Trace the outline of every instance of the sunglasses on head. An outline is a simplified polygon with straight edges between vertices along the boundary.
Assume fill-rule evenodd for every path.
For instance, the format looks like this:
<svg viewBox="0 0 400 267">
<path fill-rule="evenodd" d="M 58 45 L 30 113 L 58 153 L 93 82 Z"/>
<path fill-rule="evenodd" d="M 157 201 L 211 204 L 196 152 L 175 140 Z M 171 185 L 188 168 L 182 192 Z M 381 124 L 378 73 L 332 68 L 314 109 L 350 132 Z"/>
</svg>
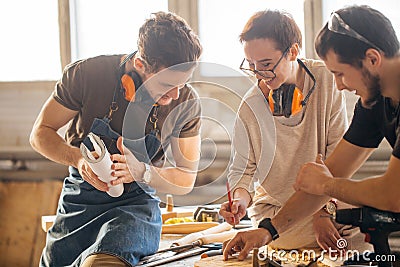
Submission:
<svg viewBox="0 0 400 267">
<path fill-rule="evenodd" d="M 328 22 L 328 29 L 332 32 L 347 36 L 356 39 L 365 43 L 378 50 L 380 50 L 376 45 L 371 42 L 366 38 L 353 29 L 342 19 L 338 13 L 334 12 L 333 12 L 330 17 L 329 21 Z"/>
</svg>

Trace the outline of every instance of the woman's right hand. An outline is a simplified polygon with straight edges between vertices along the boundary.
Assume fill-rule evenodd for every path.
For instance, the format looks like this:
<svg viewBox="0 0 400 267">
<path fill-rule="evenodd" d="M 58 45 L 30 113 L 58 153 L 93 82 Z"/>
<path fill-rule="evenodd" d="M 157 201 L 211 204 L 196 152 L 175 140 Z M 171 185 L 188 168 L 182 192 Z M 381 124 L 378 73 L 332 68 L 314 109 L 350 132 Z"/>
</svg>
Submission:
<svg viewBox="0 0 400 267">
<path fill-rule="evenodd" d="M 238 224 L 240 220 L 244 217 L 246 213 L 247 203 L 248 202 L 241 198 L 234 198 L 232 202 L 232 206 L 230 206 L 229 202 L 224 202 L 221 206 L 219 213 L 225 220 L 227 222 L 232 225 L 234 225 Z"/>
</svg>

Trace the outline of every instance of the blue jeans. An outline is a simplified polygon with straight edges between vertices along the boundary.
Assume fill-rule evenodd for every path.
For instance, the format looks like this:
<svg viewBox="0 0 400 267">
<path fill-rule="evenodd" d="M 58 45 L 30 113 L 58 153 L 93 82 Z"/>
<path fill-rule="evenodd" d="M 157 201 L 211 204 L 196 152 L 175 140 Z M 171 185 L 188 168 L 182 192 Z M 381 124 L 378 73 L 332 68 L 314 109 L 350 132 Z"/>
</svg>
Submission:
<svg viewBox="0 0 400 267">
<path fill-rule="evenodd" d="M 69 167 L 70 175 L 65 179 L 59 201 L 56 219 L 53 226 L 48 230 L 46 244 L 41 257 L 40 266 L 79 266 L 86 257 L 94 253 L 103 253 L 117 256 L 131 265 L 136 265 L 140 258 L 152 254 L 158 250 L 161 232 L 161 215 L 158 198 L 154 197 L 154 189 L 143 184 L 139 185 L 135 182 L 125 185 L 124 193 L 119 197 L 115 198 L 111 197 L 105 192 L 99 191 L 82 179 L 76 168 Z"/>
</svg>

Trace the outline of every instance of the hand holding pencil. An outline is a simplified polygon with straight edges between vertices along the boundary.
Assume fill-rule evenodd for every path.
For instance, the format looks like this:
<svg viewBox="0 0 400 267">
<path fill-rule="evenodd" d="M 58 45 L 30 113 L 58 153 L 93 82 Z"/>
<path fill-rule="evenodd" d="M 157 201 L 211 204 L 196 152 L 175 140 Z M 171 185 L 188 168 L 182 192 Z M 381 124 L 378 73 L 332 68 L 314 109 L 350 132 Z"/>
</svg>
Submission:
<svg viewBox="0 0 400 267">
<path fill-rule="evenodd" d="M 246 213 L 247 204 L 251 201 L 249 201 L 247 203 L 246 199 L 236 195 L 239 190 L 235 190 L 234 194 L 233 195 L 230 189 L 228 181 L 226 184 L 228 201 L 222 204 L 219 213 L 223 218 L 224 216 L 225 221 L 234 226 L 239 223 L 240 219 L 244 217 Z"/>
</svg>

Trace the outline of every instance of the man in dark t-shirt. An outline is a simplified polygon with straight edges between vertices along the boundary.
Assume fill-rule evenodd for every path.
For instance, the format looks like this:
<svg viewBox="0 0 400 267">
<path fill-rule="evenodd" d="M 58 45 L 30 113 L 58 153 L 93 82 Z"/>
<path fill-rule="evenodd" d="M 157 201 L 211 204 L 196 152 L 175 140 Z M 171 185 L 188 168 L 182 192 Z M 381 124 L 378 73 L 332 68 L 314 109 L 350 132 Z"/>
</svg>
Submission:
<svg viewBox="0 0 400 267">
<path fill-rule="evenodd" d="M 186 84 L 193 72 L 202 50 L 199 40 L 184 20 L 172 13 L 158 12 L 146 21 L 139 30 L 138 51 L 129 55 L 118 55 L 100 56 L 75 62 L 67 66 L 53 93 L 44 105 L 36 121 L 31 134 L 31 143 L 34 149 L 51 160 L 69 166 L 70 174 L 64 181 L 54 224 L 48 231 L 46 243 L 39 266 L 132 266 L 137 264 L 141 257 L 154 253 L 158 248 L 161 231 L 161 215 L 158 198 L 154 191 L 176 194 L 185 194 L 192 190 L 196 176 L 199 157 L 200 137 L 200 103 L 195 91 Z M 84 158 L 79 147 L 87 142 L 89 133 L 93 133 L 100 137 L 110 154 L 112 162 L 110 173 L 113 179 L 109 184 L 101 181 Z M 175 166 L 163 167 L 164 151 L 170 145 Z M 119 196 L 106 194 L 110 187 L 123 184 L 124 189 Z M 70 122 L 64 139 L 57 134 L 58 129 Z M 131 144 L 143 144 L 144 150 Z"/>
<path fill-rule="evenodd" d="M 332 13 L 329 21 L 320 32 L 316 40 L 316 50 L 319 56 L 324 60 L 327 67 L 335 76 L 338 89 L 354 91 L 361 97 L 355 107 L 352 122 L 343 139 L 325 163 L 321 161 L 305 165 L 300 172 L 297 179 L 296 188 L 317 195 L 328 195 L 358 206 L 369 206 L 379 209 L 400 212 L 400 199 L 397 194 L 400 187 L 400 129 L 399 124 L 400 114 L 399 110 L 400 92 L 400 45 L 394 30 L 390 22 L 382 13 L 367 6 L 352 6 L 344 8 Z M 355 181 L 347 179 L 335 179 L 339 177 L 349 178 L 365 162 L 372 152 L 381 142 L 385 138 L 393 148 L 387 171 L 380 176 L 360 181 Z"/>
<path fill-rule="evenodd" d="M 313 214 L 332 198 L 357 206 L 370 206 L 378 209 L 396 212 L 400 212 L 400 199 L 398 195 L 400 184 L 400 104 L 400 45 L 391 23 L 382 13 L 367 6 L 351 6 L 333 12 L 328 22 L 321 30 L 316 40 L 316 51 L 327 67 L 334 74 L 338 90 L 354 91 L 361 97 L 356 106 L 351 124 L 347 132 L 331 154 L 324 162 L 320 154 L 315 162 L 305 164 L 299 172 L 294 186 L 297 191 L 274 217 L 267 221 L 261 228 L 239 233 L 226 245 L 223 258 L 240 251 L 239 258 L 245 258 L 251 249 L 270 243 L 274 239 L 279 238 L 279 234 L 288 230 L 304 218 Z M 384 137 L 393 149 L 387 170 L 384 174 L 359 181 L 347 179 L 353 175 L 379 145 Z M 323 230 L 319 229 L 321 239 L 331 242 L 339 238 L 328 228 Z"/>
</svg>

